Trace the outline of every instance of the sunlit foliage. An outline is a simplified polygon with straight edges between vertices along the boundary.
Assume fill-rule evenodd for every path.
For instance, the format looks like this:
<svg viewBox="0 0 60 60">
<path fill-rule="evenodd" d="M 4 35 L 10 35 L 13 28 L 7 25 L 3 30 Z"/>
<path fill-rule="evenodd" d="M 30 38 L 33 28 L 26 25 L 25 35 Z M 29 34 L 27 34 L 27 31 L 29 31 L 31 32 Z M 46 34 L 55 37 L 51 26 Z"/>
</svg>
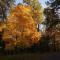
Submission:
<svg viewBox="0 0 60 60">
<path fill-rule="evenodd" d="M 39 3 L 39 0 L 23 0 L 23 2 L 29 5 L 30 7 L 31 5 L 33 16 L 33 17 L 37 24 L 41 23 L 43 21 L 44 17 L 43 13 L 43 9 L 41 5 L 41 3 Z"/>
<path fill-rule="evenodd" d="M 40 39 L 39 38 L 41 37 L 41 33 L 37 31 L 36 26 L 36 24 L 33 18 L 32 19 L 31 7 L 27 6 L 19 5 L 14 8 L 16 9 L 13 9 L 13 10 L 8 18 L 7 23 L 6 21 L 6 26 L 3 36 L 3 40 L 4 40 L 6 44 L 5 45 L 5 49 L 11 49 L 12 47 L 12 50 L 15 46 L 24 47 L 25 48 L 30 47 L 34 44 L 38 43 Z"/>
</svg>

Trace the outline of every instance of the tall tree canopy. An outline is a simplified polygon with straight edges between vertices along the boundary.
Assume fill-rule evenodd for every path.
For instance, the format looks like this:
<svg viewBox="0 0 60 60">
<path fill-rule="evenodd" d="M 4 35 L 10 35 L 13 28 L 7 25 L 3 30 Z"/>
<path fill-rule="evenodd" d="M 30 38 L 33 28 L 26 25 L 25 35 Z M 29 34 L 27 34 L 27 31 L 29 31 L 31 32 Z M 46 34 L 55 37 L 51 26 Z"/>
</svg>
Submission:
<svg viewBox="0 0 60 60">
<path fill-rule="evenodd" d="M 37 24 L 41 23 L 43 20 L 43 9 L 41 5 L 38 0 L 23 0 L 23 2 L 31 6 L 32 8 L 33 18 L 36 20 Z"/>
<path fill-rule="evenodd" d="M 60 1 L 59 3 L 60 0 L 50 0 L 48 1 L 47 2 L 48 7 L 45 9 L 46 19 L 47 17 L 46 21 L 47 19 L 47 24 L 50 24 L 46 26 L 48 26 L 52 27 L 53 26 L 57 24 L 58 24 L 59 20 L 60 21 L 58 16 L 57 14 L 57 10 L 56 10 L 59 5 L 60 5 Z"/>
<path fill-rule="evenodd" d="M 47 5 L 50 5 L 52 7 L 58 7 L 56 6 L 60 5 L 60 0 L 49 0 L 48 2 L 47 0 Z"/>
<path fill-rule="evenodd" d="M 33 18 L 32 17 L 31 11 L 31 7 L 27 6 L 19 5 L 17 6 L 15 6 L 17 7 L 13 10 L 8 18 L 6 26 L 6 28 L 3 35 L 3 39 L 6 43 L 6 49 L 9 48 L 9 49 L 15 46 L 25 47 L 23 48 L 27 47 L 31 47 L 35 42 L 35 44 L 39 42 L 39 38 L 41 37 L 41 33 L 38 32 L 36 28 L 36 24 Z"/>
<path fill-rule="evenodd" d="M 0 19 L 4 21 L 5 18 L 6 20 L 7 13 L 8 11 L 12 6 L 14 2 L 14 0 L 0 0 Z"/>
<path fill-rule="evenodd" d="M 60 33 L 60 29 L 59 29 L 60 27 L 58 29 L 58 26 L 60 26 L 60 20 L 58 16 L 58 13 L 57 13 L 57 7 L 59 9 L 58 6 L 60 6 L 60 0 L 50 0 L 47 2 L 48 7 L 47 8 L 45 8 L 45 15 L 46 15 L 46 25 L 47 25 L 47 32 L 48 32 L 46 35 L 48 35 L 48 33 L 51 33 L 49 35 L 50 36 L 50 40 L 51 40 L 53 49 L 54 48 L 54 50 L 56 50 L 56 48 L 59 48 L 57 45 L 59 44 L 60 45 L 58 42 L 60 41 L 59 39 L 60 39 L 60 38 L 58 37 Z M 57 46 L 57 47 L 56 47 Z"/>
<path fill-rule="evenodd" d="M 38 26 L 38 32 L 39 30 L 39 25 L 43 20 L 44 16 L 43 13 L 43 9 L 41 5 L 38 0 L 23 0 L 24 4 L 25 2 L 26 4 L 31 6 L 32 10 L 33 16 L 32 16 L 36 22 L 36 23 Z"/>
</svg>

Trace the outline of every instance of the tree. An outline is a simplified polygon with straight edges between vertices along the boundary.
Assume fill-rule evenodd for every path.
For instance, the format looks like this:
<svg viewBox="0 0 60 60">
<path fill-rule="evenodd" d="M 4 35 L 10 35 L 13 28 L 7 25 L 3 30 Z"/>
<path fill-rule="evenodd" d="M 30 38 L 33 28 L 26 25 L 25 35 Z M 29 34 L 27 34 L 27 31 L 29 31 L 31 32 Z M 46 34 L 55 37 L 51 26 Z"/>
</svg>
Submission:
<svg viewBox="0 0 60 60">
<path fill-rule="evenodd" d="M 33 17 L 36 22 L 38 25 L 38 32 L 39 30 L 39 25 L 43 20 L 43 9 L 41 5 L 38 0 L 23 0 L 23 2 L 31 6 L 32 8 Z"/>
<path fill-rule="evenodd" d="M 41 35 L 42 34 L 37 31 L 35 22 L 33 18 L 32 17 L 31 12 L 31 8 L 28 6 L 19 5 L 17 6 L 16 6 L 14 10 L 13 10 L 8 18 L 6 26 L 6 29 L 4 31 L 3 38 L 4 42 L 5 40 L 6 46 L 5 45 L 6 49 L 10 49 L 16 47 L 14 46 L 18 46 L 24 48 L 31 47 L 35 42 L 35 44 L 38 43 Z"/>
<path fill-rule="evenodd" d="M 49 6 L 55 8 L 59 5 L 60 5 L 60 0 L 50 0 L 46 2 L 47 5 L 51 5 Z"/>
<path fill-rule="evenodd" d="M 51 27 L 57 24 L 59 20 L 57 19 L 58 17 L 55 12 L 55 10 L 50 8 L 46 8 L 45 11 L 46 20 L 46 24 L 47 28 L 53 28 Z"/>
<path fill-rule="evenodd" d="M 1 10 L 0 15 L 0 19 L 4 21 L 6 18 L 8 12 L 12 6 L 14 2 L 14 0 L 0 0 L 0 12 Z"/>
<path fill-rule="evenodd" d="M 49 35 L 51 38 L 50 37 L 54 50 L 56 50 L 56 46 L 57 42 L 56 41 L 56 36 L 55 38 L 57 30 L 56 25 L 58 25 L 60 23 L 60 19 L 58 18 L 57 11 L 56 13 L 57 7 L 58 7 L 60 2 L 59 3 L 60 0 L 50 0 L 46 3 L 49 5 L 45 10 L 46 18 L 47 29 L 49 33 L 49 29 L 50 31 L 50 35 Z"/>
<path fill-rule="evenodd" d="M 60 22 L 59 18 L 57 14 L 59 14 L 55 11 L 57 11 L 57 6 L 58 8 L 60 1 L 59 3 L 60 0 L 49 0 L 49 2 L 48 0 L 46 4 L 49 6 L 45 9 L 45 13 L 47 17 L 46 16 L 47 27 L 48 25 L 50 29 L 52 27 L 57 24 L 59 23 L 57 22 Z"/>
</svg>

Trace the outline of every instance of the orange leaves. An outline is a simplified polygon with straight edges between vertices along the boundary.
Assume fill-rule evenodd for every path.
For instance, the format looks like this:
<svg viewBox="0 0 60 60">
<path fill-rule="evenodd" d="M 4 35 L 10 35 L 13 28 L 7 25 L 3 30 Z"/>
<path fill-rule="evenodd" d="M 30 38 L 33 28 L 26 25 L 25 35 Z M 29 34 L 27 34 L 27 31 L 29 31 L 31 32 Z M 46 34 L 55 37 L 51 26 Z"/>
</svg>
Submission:
<svg viewBox="0 0 60 60">
<path fill-rule="evenodd" d="M 4 23 L 0 22 L 0 32 L 2 32 L 2 31 L 6 26 Z"/>
<path fill-rule="evenodd" d="M 29 47 L 32 46 L 34 43 L 37 43 L 39 40 L 41 33 L 38 32 L 36 28 L 36 25 L 34 19 L 32 18 L 32 16 L 30 12 L 31 12 L 30 7 L 26 7 L 26 6 L 18 6 L 13 11 L 10 16 L 8 17 L 7 24 L 6 24 L 7 26 L 6 26 L 6 31 L 4 32 L 4 35 L 3 35 L 4 40 L 6 42 L 8 40 L 9 44 L 6 45 L 7 48 L 8 46 L 12 47 L 12 46 L 20 46 L 20 47 L 23 47 L 26 48 L 26 47 Z M 7 32 L 9 30 L 9 32 Z M 9 34 L 9 33 L 11 33 Z M 7 46 L 7 45 L 9 45 Z"/>
</svg>

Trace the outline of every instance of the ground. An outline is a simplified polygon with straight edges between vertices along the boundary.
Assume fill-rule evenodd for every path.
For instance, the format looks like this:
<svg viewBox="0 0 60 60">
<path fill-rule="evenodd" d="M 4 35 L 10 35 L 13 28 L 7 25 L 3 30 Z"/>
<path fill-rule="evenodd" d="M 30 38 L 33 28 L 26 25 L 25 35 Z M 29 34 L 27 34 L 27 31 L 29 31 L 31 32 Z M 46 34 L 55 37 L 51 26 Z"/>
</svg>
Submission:
<svg viewBox="0 0 60 60">
<path fill-rule="evenodd" d="M 53 53 L 52 52 L 50 53 L 23 53 L 15 55 L 10 55 L 4 56 L 6 55 L 0 56 L 0 60 L 60 60 L 60 53 L 59 52 L 55 53 L 57 52 Z"/>
</svg>

